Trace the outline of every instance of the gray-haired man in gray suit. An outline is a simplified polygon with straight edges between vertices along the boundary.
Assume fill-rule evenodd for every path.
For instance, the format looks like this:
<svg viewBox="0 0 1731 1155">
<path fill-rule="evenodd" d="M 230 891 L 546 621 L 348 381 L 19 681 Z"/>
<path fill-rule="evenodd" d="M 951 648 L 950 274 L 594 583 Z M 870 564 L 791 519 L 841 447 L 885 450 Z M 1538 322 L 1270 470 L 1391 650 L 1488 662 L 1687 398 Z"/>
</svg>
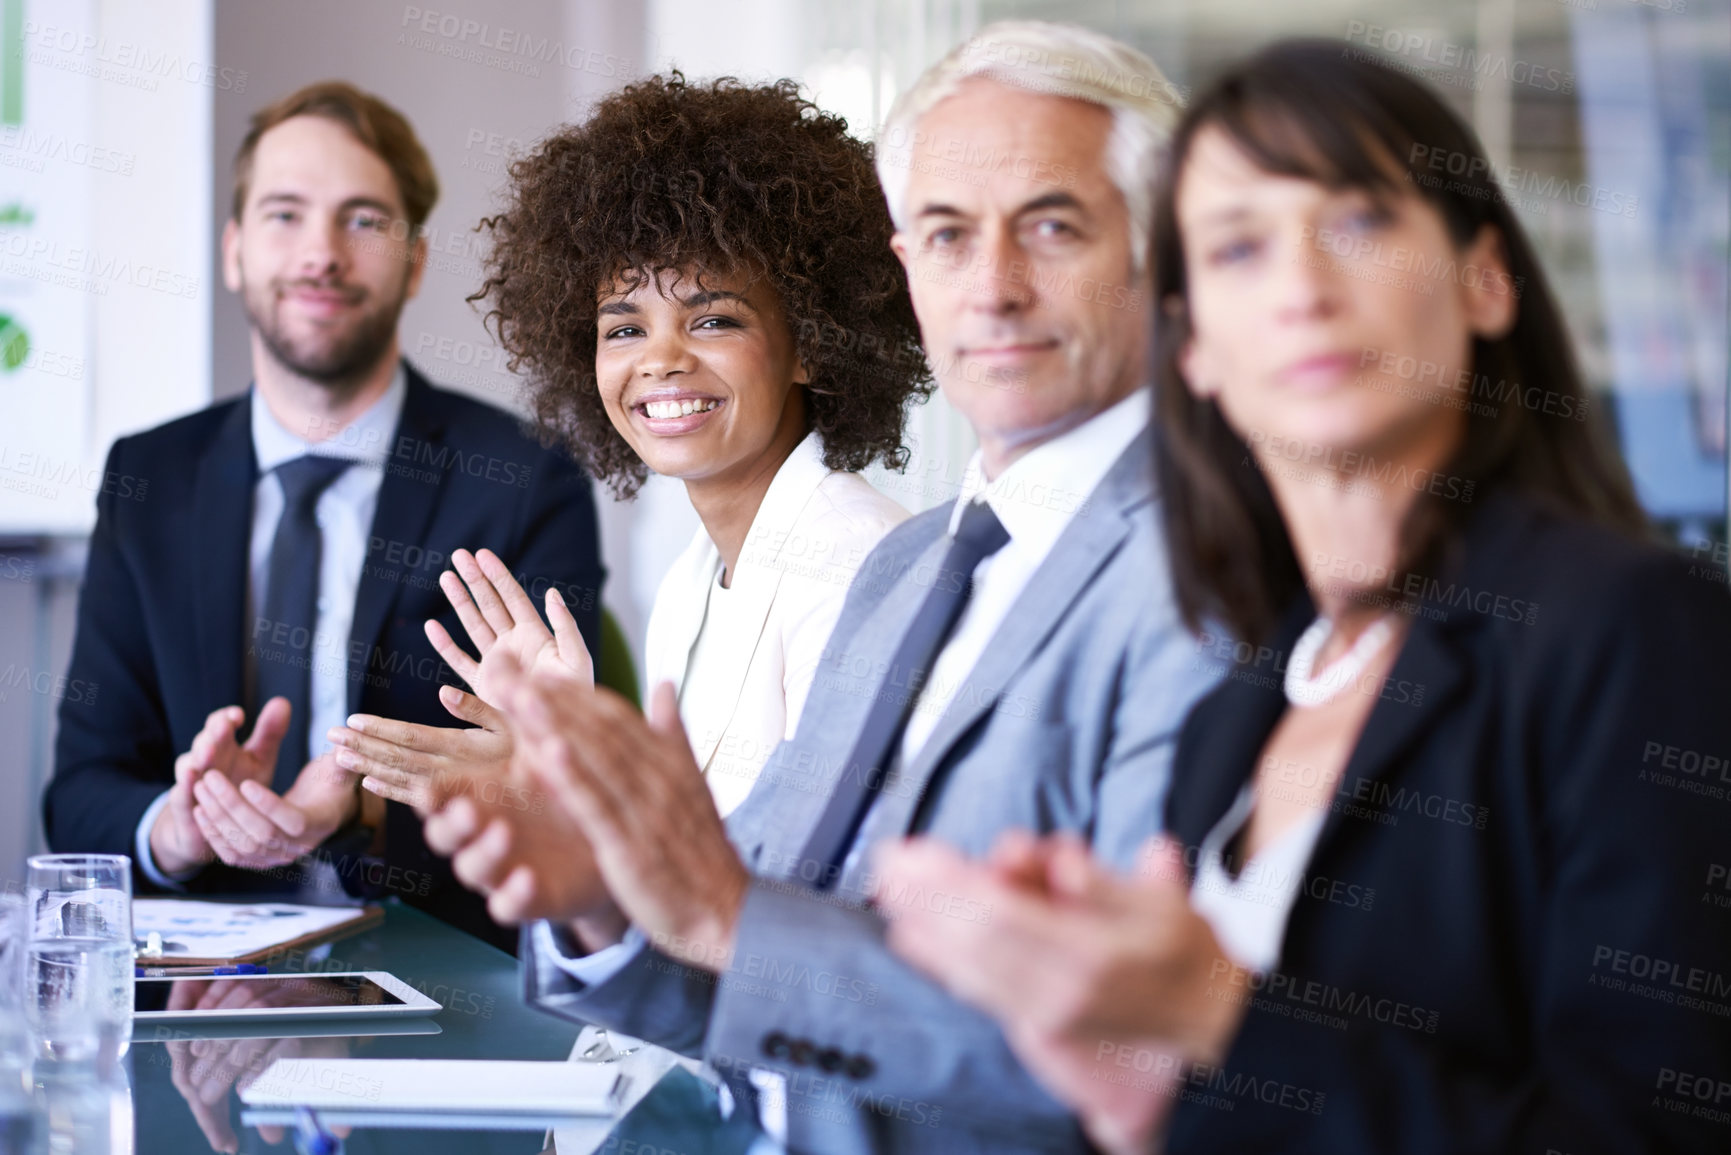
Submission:
<svg viewBox="0 0 1731 1155">
<path fill-rule="evenodd" d="M 589 840 L 595 887 L 570 886 L 575 865 L 482 831 L 486 821 L 466 802 L 435 815 L 427 834 L 476 888 L 526 890 L 539 870 L 543 893 L 587 892 L 525 935 L 528 998 L 543 1009 L 702 1056 L 755 1097 L 763 1124 L 795 1151 L 1085 1150 L 1076 1121 L 1019 1066 L 991 1020 L 956 1001 L 888 952 L 873 901 L 943 904 L 961 919 L 991 916 L 947 894 L 873 895 L 872 846 L 918 830 L 983 855 L 1006 829 L 1072 830 L 1121 870 L 1159 824 L 1174 737 L 1189 704 L 1208 686 L 1172 604 L 1154 504 L 1145 382 L 1151 309 L 1145 259 L 1155 159 L 1174 114 L 1167 84 L 1149 60 L 1106 37 L 1059 25 L 998 24 L 956 49 L 903 96 L 883 133 L 877 158 L 926 346 L 944 396 L 970 423 L 981 441 L 957 501 L 914 518 L 890 534 L 859 570 L 793 738 L 775 750 L 746 802 L 722 823 L 662 688 L 646 722 L 618 698 L 519 675 L 508 708 L 520 739 L 518 762 L 544 782 Z"/>
</svg>

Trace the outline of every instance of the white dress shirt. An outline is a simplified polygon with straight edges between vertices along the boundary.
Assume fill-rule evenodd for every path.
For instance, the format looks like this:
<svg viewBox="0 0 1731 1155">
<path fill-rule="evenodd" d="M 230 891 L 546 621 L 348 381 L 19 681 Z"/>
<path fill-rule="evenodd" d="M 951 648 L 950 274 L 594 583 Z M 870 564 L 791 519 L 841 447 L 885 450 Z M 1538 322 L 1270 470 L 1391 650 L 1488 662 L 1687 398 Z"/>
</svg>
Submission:
<svg viewBox="0 0 1731 1155">
<path fill-rule="evenodd" d="M 344 723 L 348 713 L 348 640 L 385 466 L 407 394 L 407 375 L 400 362 L 386 392 L 356 419 L 335 434 L 316 441 L 282 425 L 254 388 L 251 400 L 251 435 L 259 473 L 254 490 L 249 552 L 245 678 L 248 689 L 256 685 L 256 657 L 251 625 L 265 601 L 270 551 L 286 499 L 275 468 L 306 454 L 347 458 L 357 462 L 322 491 L 314 511 L 321 530 L 319 588 L 309 681 L 308 754 L 315 759 L 330 748 L 325 732 Z M 166 790 L 145 813 L 136 833 L 136 857 L 142 871 L 157 885 L 171 887 L 195 875 L 197 869 L 172 877 L 159 870 L 149 851 L 149 833 L 169 796 Z"/>
<path fill-rule="evenodd" d="M 1269 974 L 1277 967 L 1286 924 L 1304 882 L 1305 873 L 1329 811 L 1325 806 L 1301 817 L 1244 864 L 1235 877 L 1225 867 L 1225 847 L 1247 826 L 1257 800 L 1254 786 L 1246 784 L 1229 810 L 1205 837 L 1199 849 L 1196 876 L 1191 889 L 1191 905 L 1209 924 L 1231 960 L 1251 970 Z"/>
</svg>

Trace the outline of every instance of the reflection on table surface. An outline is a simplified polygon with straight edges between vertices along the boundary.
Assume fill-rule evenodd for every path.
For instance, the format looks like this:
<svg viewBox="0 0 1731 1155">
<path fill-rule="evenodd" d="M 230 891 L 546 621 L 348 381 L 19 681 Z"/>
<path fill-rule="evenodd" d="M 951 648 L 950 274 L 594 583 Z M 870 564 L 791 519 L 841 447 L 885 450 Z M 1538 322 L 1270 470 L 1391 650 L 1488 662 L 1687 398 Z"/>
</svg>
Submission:
<svg viewBox="0 0 1731 1155">
<path fill-rule="evenodd" d="M 134 1093 L 137 1143 L 139 1154 L 164 1153 L 294 1151 L 292 1130 L 273 1124 L 247 1125 L 235 1092 L 257 1078 L 275 1059 L 307 1057 L 506 1059 L 555 1060 L 569 1056 L 578 1029 L 524 1007 L 516 963 L 509 956 L 410 907 L 391 904 L 382 925 L 314 952 L 296 951 L 266 961 L 273 973 L 385 970 L 442 1005 L 439 1015 L 423 1020 L 358 1019 L 346 1024 L 140 1024 L 128 1061 Z M 446 1152 L 482 1155 L 532 1155 L 543 1150 L 544 1130 L 508 1130 L 502 1122 L 497 1131 L 358 1127 L 346 1140 L 347 1155 L 442 1155 Z M 262 991 L 241 991 L 235 983 L 220 992 L 190 981 L 182 999 L 264 997 Z"/>
</svg>

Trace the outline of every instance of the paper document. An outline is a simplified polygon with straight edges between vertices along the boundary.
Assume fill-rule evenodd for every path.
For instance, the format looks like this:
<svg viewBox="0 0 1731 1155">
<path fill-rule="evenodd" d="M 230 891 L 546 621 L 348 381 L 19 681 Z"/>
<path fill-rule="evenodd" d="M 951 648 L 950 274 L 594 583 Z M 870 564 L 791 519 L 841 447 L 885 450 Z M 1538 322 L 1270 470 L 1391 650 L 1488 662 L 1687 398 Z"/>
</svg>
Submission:
<svg viewBox="0 0 1731 1155">
<path fill-rule="evenodd" d="M 380 1059 L 278 1059 L 239 1095 L 249 1107 L 307 1106 L 324 1111 L 392 1111 L 556 1115 L 611 1115 L 617 1107 L 622 1081 L 616 1065 L 572 1062 Z"/>
<path fill-rule="evenodd" d="M 280 903 L 225 903 L 182 899 L 140 898 L 133 902 L 134 937 L 139 946 L 139 963 L 166 966 L 221 963 L 265 955 L 288 944 L 330 935 L 350 924 L 377 917 L 377 908 L 319 907 Z M 160 946 L 160 954 L 151 953 L 152 946 Z"/>
</svg>

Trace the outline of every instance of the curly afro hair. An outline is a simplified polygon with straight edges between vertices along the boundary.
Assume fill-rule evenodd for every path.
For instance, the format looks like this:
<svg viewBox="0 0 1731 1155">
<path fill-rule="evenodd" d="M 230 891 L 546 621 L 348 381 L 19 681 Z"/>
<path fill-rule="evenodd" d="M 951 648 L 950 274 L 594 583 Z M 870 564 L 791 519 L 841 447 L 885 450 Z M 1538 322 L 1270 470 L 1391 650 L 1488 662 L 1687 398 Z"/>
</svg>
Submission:
<svg viewBox="0 0 1731 1155">
<path fill-rule="evenodd" d="M 909 459 L 901 440 L 908 406 L 932 387 L 902 269 L 888 246 L 893 227 L 874 172 L 871 146 L 848 136 L 846 122 L 801 98 L 793 80 L 752 87 L 731 78 L 696 85 L 676 72 L 632 84 L 601 102 L 586 123 L 564 127 L 511 166 L 507 208 L 479 225 L 492 236 L 483 285 L 469 300 L 490 302 L 485 319 L 507 354 L 512 372 L 527 372 L 535 415 L 621 498 L 636 493 L 648 469 L 613 427 L 599 398 L 595 369 L 598 293 L 619 280 L 631 285 L 666 271 L 765 277 L 775 288 L 791 329 L 796 351 L 812 376 L 805 400 L 808 423 L 821 437 L 828 467 L 858 471 L 876 459 L 899 471 Z"/>
</svg>

